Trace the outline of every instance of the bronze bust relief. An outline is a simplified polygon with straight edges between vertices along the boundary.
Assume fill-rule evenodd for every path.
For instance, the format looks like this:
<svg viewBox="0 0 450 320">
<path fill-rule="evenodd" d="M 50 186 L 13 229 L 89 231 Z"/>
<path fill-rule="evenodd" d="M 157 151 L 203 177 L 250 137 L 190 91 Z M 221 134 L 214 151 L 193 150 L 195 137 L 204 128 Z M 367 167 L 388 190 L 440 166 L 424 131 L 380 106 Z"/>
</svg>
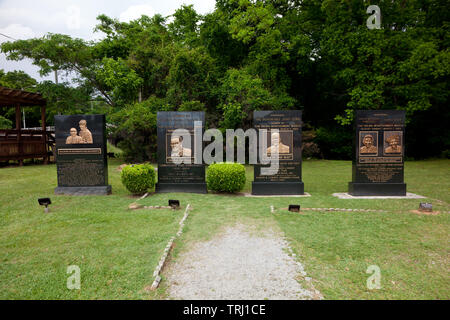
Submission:
<svg viewBox="0 0 450 320">
<path fill-rule="evenodd" d="M 369 134 L 365 134 L 363 137 L 362 141 L 362 145 L 359 150 L 360 152 L 360 154 L 376 154 L 378 153 L 378 149 L 376 145 L 375 144 L 373 135 Z"/>
<path fill-rule="evenodd" d="M 92 134 L 88 128 L 87 129 L 87 124 L 86 120 L 83 119 L 79 121 L 80 132 L 78 134 L 76 128 L 71 128 L 70 130 L 70 134 L 66 139 L 66 144 L 92 144 L 93 142 Z"/>
<path fill-rule="evenodd" d="M 402 152 L 401 136 L 398 132 L 387 137 L 385 140 L 387 144 L 387 148 L 385 144 L 385 146 L 384 153 L 389 154 L 396 153 L 401 154 Z"/>
<path fill-rule="evenodd" d="M 287 145 L 283 144 L 280 138 L 280 134 L 278 133 L 272 133 L 271 136 L 271 140 L 273 143 L 274 144 L 267 148 L 267 154 L 269 154 L 277 152 L 280 154 L 290 153 L 290 147 Z"/>
<path fill-rule="evenodd" d="M 182 136 L 179 136 L 171 138 L 170 147 L 171 145 L 171 157 L 191 157 L 192 152 L 190 148 L 184 148 L 182 144 L 183 139 Z"/>
</svg>

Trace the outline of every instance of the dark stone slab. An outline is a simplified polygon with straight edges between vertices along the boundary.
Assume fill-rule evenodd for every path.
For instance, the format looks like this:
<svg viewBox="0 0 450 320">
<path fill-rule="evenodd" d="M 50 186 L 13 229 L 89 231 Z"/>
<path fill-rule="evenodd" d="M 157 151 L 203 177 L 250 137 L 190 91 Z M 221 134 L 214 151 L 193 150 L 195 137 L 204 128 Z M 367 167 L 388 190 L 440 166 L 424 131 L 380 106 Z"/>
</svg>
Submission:
<svg viewBox="0 0 450 320">
<path fill-rule="evenodd" d="M 196 151 L 194 140 L 194 122 L 199 120 L 202 124 L 202 129 L 200 134 L 203 135 L 203 131 L 205 120 L 205 112 L 157 112 L 157 136 L 158 150 L 157 154 L 158 166 L 158 182 L 155 189 L 156 192 L 178 192 L 201 193 L 206 193 L 207 189 L 205 179 L 205 164 L 195 164 L 194 157 Z M 186 140 L 181 141 L 176 147 L 172 147 L 171 140 L 173 131 L 177 129 L 186 129 L 189 133 L 191 139 L 190 143 Z M 174 163 L 174 158 L 179 156 L 185 158 L 190 158 L 191 164 L 184 163 L 180 164 Z"/>
<path fill-rule="evenodd" d="M 73 194 L 111 194 L 111 187 L 108 182 L 107 158 L 105 124 L 105 115 L 56 115 L 55 120 L 56 155 L 58 187 L 55 190 L 55 194 Z"/>
<path fill-rule="evenodd" d="M 406 196 L 406 183 L 359 183 L 349 182 L 349 191 L 348 193 L 354 196 Z"/>
<path fill-rule="evenodd" d="M 367 110 L 361 110 L 356 112 L 355 126 L 355 133 L 353 145 L 352 180 L 349 184 L 349 194 L 356 196 L 406 196 L 406 185 L 404 182 L 404 150 L 405 128 L 405 112 L 398 110 L 383 110 L 379 111 Z"/>
<path fill-rule="evenodd" d="M 56 187 L 54 193 L 57 195 L 107 195 L 111 194 L 112 190 L 110 185 L 106 185 L 108 186 L 104 186 L 82 187 Z"/>
<path fill-rule="evenodd" d="M 271 129 L 278 129 L 280 134 L 279 161 L 279 169 L 277 174 L 273 175 L 261 175 L 261 168 L 271 166 L 258 164 L 254 166 L 254 181 L 252 184 L 252 195 L 300 195 L 304 194 L 304 185 L 302 181 L 302 172 L 301 168 L 302 162 L 301 150 L 302 144 L 302 135 L 301 131 L 302 121 L 302 111 L 296 110 L 284 110 L 282 111 L 254 111 L 253 118 L 254 128 L 258 130 L 265 129 L 268 131 L 267 136 L 267 147 L 266 154 L 268 154 L 273 146 L 271 146 Z"/>
<path fill-rule="evenodd" d="M 159 193 L 176 192 L 180 192 L 201 193 L 206 194 L 207 192 L 207 188 L 205 183 L 159 183 L 157 184 L 156 185 L 155 192 Z"/>
<path fill-rule="evenodd" d="M 304 182 L 252 182 L 252 194 L 255 195 L 304 195 Z"/>
</svg>

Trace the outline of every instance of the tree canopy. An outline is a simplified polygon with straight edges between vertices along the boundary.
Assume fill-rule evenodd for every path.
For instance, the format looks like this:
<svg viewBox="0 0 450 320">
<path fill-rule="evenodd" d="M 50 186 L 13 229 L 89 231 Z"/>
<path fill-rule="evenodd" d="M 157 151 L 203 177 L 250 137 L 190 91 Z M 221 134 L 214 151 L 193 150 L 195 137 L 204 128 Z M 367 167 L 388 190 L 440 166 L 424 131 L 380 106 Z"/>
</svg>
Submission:
<svg viewBox="0 0 450 320">
<path fill-rule="evenodd" d="M 444 0 L 372 1 L 350 0 L 217 0 L 215 11 L 205 15 L 198 14 L 191 5 L 183 5 L 169 18 L 157 14 L 152 17 L 144 16 L 128 23 L 103 15 L 98 16 L 98 24 L 95 30 L 104 36 L 101 40 L 94 42 L 59 34 L 48 34 L 41 38 L 2 43 L 1 50 L 11 60 L 31 59 L 44 76 L 56 70 L 76 75 L 73 84 L 34 83 L 19 73 L 7 75 L 0 72 L 0 83 L 21 84 L 42 92 L 51 102 L 49 113 L 105 112 L 116 129 L 115 134 L 130 159 L 147 160 L 154 156 L 156 146 L 135 146 L 132 140 L 151 145 L 156 134 L 155 114 L 159 110 L 203 110 L 207 112 L 207 126 L 225 129 L 251 126 L 252 110 L 303 109 L 306 128 L 314 131 L 324 156 L 332 158 L 350 158 L 351 129 L 355 109 L 397 109 L 406 111 L 408 124 L 408 155 L 413 157 L 438 156 L 450 147 L 450 139 L 446 124 L 449 120 L 448 103 L 450 62 L 448 2 Z M 366 25 L 367 7 L 372 4 L 379 5 L 382 15 L 381 28 L 369 30 Z"/>
</svg>

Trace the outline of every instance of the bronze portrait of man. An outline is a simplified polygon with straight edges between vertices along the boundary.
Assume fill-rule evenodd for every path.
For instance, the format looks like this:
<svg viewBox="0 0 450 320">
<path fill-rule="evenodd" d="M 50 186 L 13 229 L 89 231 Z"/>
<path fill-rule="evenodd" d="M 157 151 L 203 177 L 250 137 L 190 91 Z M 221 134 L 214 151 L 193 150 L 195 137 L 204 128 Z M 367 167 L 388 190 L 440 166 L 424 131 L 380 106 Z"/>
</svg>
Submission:
<svg viewBox="0 0 450 320">
<path fill-rule="evenodd" d="M 402 151 L 402 149 L 400 141 L 400 135 L 397 134 L 393 135 L 392 135 L 385 139 L 388 144 L 388 147 L 385 148 L 385 153 L 401 153 Z"/>
<path fill-rule="evenodd" d="M 79 125 L 80 129 L 79 135 L 82 139 L 84 144 L 92 144 L 93 142 L 93 140 L 92 135 L 90 131 L 87 127 L 87 123 L 86 120 L 83 119 L 79 121 Z"/>
<path fill-rule="evenodd" d="M 368 134 L 364 136 L 363 141 L 363 145 L 364 146 L 360 147 L 360 153 L 362 154 L 373 153 L 377 153 L 378 150 L 376 146 L 374 146 L 374 140 L 372 135 Z"/>
<path fill-rule="evenodd" d="M 280 154 L 290 153 L 290 148 L 289 146 L 282 143 L 280 138 L 280 134 L 278 133 L 272 133 L 271 136 L 272 145 L 271 146 L 267 148 L 267 154 L 271 154 L 277 152 Z"/>
<path fill-rule="evenodd" d="M 171 148 L 171 157 L 191 157 L 191 153 L 192 153 L 190 148 L 184 148 L 182 144 L 183 138 L 182 136 L 178 136 L 176 137 L 172 137 L 170 142 Z"/>
<path fill-rule="evenodd" d="M 71 128 L 70 130 L 70 134 L 66 139 L 66 144 L 80 144 L 84 143 L 82 138 L 81 137 L 77 135 L 77 131 L 76 128 Z"/>
</svg>

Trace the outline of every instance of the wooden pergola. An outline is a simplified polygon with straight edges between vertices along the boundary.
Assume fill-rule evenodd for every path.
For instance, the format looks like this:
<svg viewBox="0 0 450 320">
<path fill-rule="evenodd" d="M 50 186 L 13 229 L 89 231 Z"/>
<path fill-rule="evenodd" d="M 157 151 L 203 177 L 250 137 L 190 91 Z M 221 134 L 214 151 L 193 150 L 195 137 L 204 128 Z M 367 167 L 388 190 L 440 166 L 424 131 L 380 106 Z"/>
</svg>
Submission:
<svg viewBox="0 0 450 320">
<path fill-rule="evenodd" d="M 46 110 L 46 101 L 41 94 L 24 91 L 22 90 L 12 89 L 0 86 L 0 108 L 11 107 L 15 108 L 15 129 L 0 130 L 0 161 L 18 160 L 20 165 L 23 165 L 23 160 L 29 158 L 43 158 L 45 164 L 47 164 L 49 159 L 47 144 L 47 137 L 45 116 Z M 42 130 L 25 130 L 21 128 L 21 108 L 26 106 L 37 107 L 41 107 L 41 114 Z"/>
</svg>

